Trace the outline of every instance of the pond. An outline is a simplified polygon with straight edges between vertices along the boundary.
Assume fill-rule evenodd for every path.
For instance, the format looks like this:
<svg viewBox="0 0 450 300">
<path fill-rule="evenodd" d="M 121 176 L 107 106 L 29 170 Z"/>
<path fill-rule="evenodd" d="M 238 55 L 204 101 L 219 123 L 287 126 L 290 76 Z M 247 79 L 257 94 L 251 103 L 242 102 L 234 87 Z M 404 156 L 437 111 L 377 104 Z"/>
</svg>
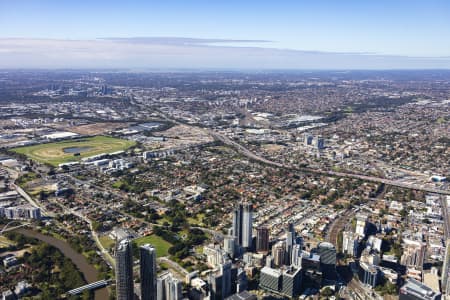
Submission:
<svg viewBox="0 0 450 300">
<path fill-rule="evenodd" d="M 72 147 L 64 148 L 63 151 L 65 153 L 80 153 L 88 151 L 91 149 L 92 149 L 92 147 L 86 146 L 82 146 L 80 147 Z"/>
</svg>

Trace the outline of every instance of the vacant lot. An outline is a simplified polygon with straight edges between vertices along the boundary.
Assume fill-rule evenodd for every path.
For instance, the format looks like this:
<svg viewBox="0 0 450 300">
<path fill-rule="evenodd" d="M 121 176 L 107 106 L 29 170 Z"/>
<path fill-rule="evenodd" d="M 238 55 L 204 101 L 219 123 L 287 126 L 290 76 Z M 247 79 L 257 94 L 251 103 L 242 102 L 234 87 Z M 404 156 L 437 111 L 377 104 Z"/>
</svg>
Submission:
<svg viewBox="0 0 450 300">
<path fill-rule="evenodd" d="M 115 245 L 115 241 L 108 236 L 109 235 L 99 236 L 100 243 L 103 245 L 104 248 L 108 249 L 112 249 Z"/>
<path fill-rule="evenodd" d="M 15 148 L 12 151 L 23 154 L 30 158 L 39 162 L 46 163 L 56 166 L 59 164 L 69 162 L 78 161 L 82 158 L 105 153 L 110 153 L 127 149 L 135 144 L 135 142 L 121 139 L 103 136 L 91 137 L 71 140 L 23 147 Z"/>
<path fill-rule="evenodd" d="M 119 128 L 123 128 L 129 126 L 129 123 L 119 123 L 106 122 L 102 123 L 98 123 L 83 125 L 72 127 L 70 127 L 70 131 L 73 132 L 84 135 L 97 135 L 106 134 L 110 132 Z"/>
</svg>

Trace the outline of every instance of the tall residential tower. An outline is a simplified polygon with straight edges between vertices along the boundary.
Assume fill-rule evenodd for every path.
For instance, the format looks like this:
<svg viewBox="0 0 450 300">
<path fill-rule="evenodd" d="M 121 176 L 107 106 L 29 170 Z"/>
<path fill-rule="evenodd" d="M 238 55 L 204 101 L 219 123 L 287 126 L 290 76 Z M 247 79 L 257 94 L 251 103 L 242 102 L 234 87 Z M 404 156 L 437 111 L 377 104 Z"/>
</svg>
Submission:
<svg viewBox="0 0 450 300">
<path fill-rule="evenodd" d="M 134 298 L 133 268 L 132 244 L 130 239 L 126 238 L 117 243 L 116 250 L 116 288 L 117 300 L 133 300 Z"/>
<path fill-rule="evenodd" d="M 149 244 L 145 244 L 139 248 L 140 254 L 140 270 L 141 292 L 141 300 L 156 300 L 157 288 L 156 281 L 157 277 L 156 266 L 156 252 L 154 248 Z"/>
<path fill-rule="evenodd" d="M 256 247 L 256 251 L 259 253 L 267 254 L 269 251 L 269 228 L 265 226 L 262 226 L 257 228 Z"/>
<path fill-rule="evenodd" d="M 233 235 L 236 239 L 237 245 L 244 248 L 252 248 L 252 221 L 253 213 L 252 208 L 253 208 L 251 203 L 244 203 L 237 206 L 233 212 Z"/>
</svg>

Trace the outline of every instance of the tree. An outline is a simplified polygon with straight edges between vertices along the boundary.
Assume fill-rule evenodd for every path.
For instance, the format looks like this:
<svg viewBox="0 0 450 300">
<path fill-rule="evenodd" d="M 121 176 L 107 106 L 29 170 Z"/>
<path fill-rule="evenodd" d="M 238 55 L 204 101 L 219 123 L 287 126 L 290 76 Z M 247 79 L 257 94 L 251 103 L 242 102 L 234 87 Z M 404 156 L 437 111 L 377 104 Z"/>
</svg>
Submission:
<svg viewBox="0 0 450 300">
<path fill-rule="evenodd" d="M 408 212 L 405 208 L 401 210 L 400 213 L 400 214 L 402 218 L 406 218 L 407 214 L 408 216 Z"/>
<path fill-rule="evenodd" d="M 52 176 L 56 174 L 55 170 L 52 166 L 49 171 L 47 173 L 48 176 Z"/>
<path fill-rule="evenodd" d="M 329 297 L 333 295 L 334 295 L 334 291 L 329 287 L 326 287 L 320 292 L 321 296 Z"/>
<path fill-rule="evenodd" d="M 82 294 L 82 299 L 85 300 L 90 300 L 91 298 L 91 296 L 89 290 L 85 290 Z"/>
<path fill-rule="evenodd" d="M 43 190 L 42 189 L 39 193 L 39 200 L 42 200 L 40 201 L 47 199 L 47 193 Z"/>
<path fill-rule="evenodd" d="M 97 221 L 93 221 L 92 224 L 92 229 L 93 227 L 94 231 L 98 231 L 102 229 L 102 225 L 101 223 Z"/>
<path fill-rule="evenodd" d="M 393 284 L 390 282 L 386 280 L 385 280 L 384 284 L 377 286 L 375 289 L 383 296 L 387 294 L 391 295 L 395 295 L 398 294 L 398 289 L 397 285 Z"/>
</svg>

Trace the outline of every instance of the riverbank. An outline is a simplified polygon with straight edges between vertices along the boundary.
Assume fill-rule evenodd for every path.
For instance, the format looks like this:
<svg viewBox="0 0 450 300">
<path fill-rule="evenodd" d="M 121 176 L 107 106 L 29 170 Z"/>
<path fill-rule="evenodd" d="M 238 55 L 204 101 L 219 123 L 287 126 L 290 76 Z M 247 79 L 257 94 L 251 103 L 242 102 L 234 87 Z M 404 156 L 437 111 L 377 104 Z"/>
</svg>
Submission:
<svg viewBox="0 0 450 300">
<path fill-rule="evenodd" d="M 87 259 L 81 254 L 71 248 L 69 244 L 62 240 L 49 236 L 43 234 L 37 231 L 23 228 L 20 228 L 13 231 L 20 233 L 28 237 L 35 238 L 55 247 L 61 251 L 64 255 L 72 261 L 83 274 L 84 277 L 87 282 L 90 283 L 98 281 L 98 276 L 99 272 L 92 265 L 88 263 Z M 95 300 L 103 300 L 108 299 L 109 296 L 106 288 L 102 288 L 95 291 Z"/>
</svg>

